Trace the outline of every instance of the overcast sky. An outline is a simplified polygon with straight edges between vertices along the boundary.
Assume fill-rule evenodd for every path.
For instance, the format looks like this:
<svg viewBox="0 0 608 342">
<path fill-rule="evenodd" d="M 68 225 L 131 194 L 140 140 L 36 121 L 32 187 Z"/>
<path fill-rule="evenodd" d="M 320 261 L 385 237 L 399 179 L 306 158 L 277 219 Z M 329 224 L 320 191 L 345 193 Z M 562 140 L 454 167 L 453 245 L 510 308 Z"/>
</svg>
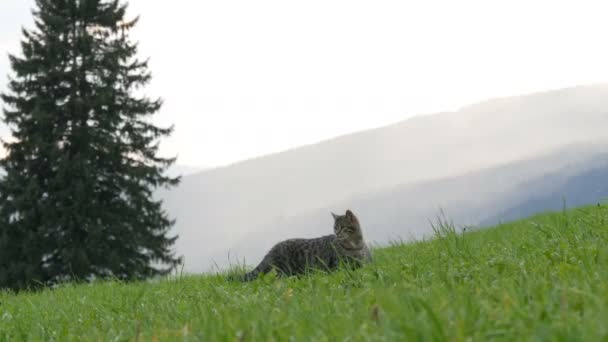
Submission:
<svg viewBox="0 0 608 342">
<path fill-rule="evenodd" d="M 165 105 L 157 119 L 160 124 L 176 123 L 176 132 L 162 145 L 163 155 L 179 154 L 178 164 L 205 167 L 216 166 L 402 120 L 417 114 L 456 109 L 463 105 L 491 97 L 520 94 L 541 90 L 608 81 L 608 19 L 608 1 L 515 1 L 432 1 L 358 1 L 354 0 L 262 1 L 131 0 L 130 15 L 141 15 L 141 21 L 132 36 L 140 42 L 140 57 L 149 57 L 154 79 L 147 92 L 165 98 Z M 8 63 L 6 52 L 18 52 L 21 26 L 31 27 L 32 0 L 0 0 L 0 90 L 5 88 Z M 0 134 L 6 135 L 6 127 L 1 127 Z"/>
</svg>

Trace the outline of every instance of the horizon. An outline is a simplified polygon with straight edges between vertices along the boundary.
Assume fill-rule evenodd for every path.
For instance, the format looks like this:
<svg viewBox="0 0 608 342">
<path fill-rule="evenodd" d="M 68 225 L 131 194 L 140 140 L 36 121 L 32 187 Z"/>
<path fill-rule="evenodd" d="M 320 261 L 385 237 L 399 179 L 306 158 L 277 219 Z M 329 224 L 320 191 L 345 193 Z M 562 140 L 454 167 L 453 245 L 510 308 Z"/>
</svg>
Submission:
<svg viewBox="0 0 608 342">
<path fill-rule="evenodd" d="M 493 6 L 477 0 L 456 4 L 439 0 L 417 5 L 389 1 L 374 5 L 341 1 L 329 3 L 315 1 L 302 5 L 268 1 L 252 4 L 243 1 L 236 4 L 184 3 L 171 6 L 139 0 L 129 2 L 128 17 L 141 16 L 131 37 L 140 43 L 139 58 L 149 58 L 153 81 L 143 90 L 149 95 L 162 97 L 166 103 L 154 120 L 161 125 L 175 124 L 175 133 L 161 144 L 162 155 L 178 155 L 177 165 L 201 169 L 216 168 L 371 129 L 387 126 L 417 116 L 456 110 L 465 106 L 493 99 L 608 82 L 608 70 L 602 67 L 608 56 L 608 46 L 597 44 L 608 26 L 601 18 L 608 4 L 539 1 L 533 4 L 517 1 Z M 18 53 L 21 27 L 31 28 L 33 0 L 4 0 L 0 7 L 6 18 L 0 26 L 0 91 L 5 90 L 8 67 L 6 52 Z M 7 138 L 7 127 L 1 125 L 0 137 Z M 517 28 L 510 25 L 513 20 L 519 21 Z"/>
</svg>

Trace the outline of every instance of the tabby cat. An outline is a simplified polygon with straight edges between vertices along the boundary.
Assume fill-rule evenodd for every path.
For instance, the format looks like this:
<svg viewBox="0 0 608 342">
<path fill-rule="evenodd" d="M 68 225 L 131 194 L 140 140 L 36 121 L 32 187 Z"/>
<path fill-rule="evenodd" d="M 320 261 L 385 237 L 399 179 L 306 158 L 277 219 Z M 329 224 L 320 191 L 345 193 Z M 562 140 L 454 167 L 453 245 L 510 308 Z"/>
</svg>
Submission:
<svg viewBox="0 0 608 342">
<path fill-rule="evenodd" d="M 311 269 L 319 269 L 327 271 L 335 270 L 341 262 L 356 268 L 361 266 L 365 262 L 371 261 L 371 254 L 364 240 L 359 222 L 355 215 L 348 209 L 344 215 L 339 215 L 332 213 L 334 220 L 334 234 L 311 239 L 291 239 L 280 242 L 270 249 L 259 265 L 254 269 L 240 278 L 244 281 L 251 281 L 261 274 L 266 273 L 274 269 L 280 274 L 288 276 L 302 274 Z"/>
</svg>

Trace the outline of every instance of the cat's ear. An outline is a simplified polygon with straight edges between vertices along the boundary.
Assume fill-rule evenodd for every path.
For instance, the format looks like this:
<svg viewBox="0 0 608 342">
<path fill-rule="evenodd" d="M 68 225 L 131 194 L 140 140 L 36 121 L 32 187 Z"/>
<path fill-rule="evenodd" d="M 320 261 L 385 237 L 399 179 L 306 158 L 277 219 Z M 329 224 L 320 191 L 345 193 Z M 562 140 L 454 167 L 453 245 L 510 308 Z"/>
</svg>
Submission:
<svg viewBox="0 0 608 342">
<path fill-rule="evenodd" d="M 337 220 L 339 216 L 340 215 L 334 214 L 336 213 L 331 212 L 331 214 L 335 221 L 336 220 Z"/>
<path fill-rule="evenodd" d="M 350 209 L 348 209 L 345 214 L 346 218 L 350 220 L 352 222 L 358 222 L 358 221 L 356 217 Z"/>
</svg>

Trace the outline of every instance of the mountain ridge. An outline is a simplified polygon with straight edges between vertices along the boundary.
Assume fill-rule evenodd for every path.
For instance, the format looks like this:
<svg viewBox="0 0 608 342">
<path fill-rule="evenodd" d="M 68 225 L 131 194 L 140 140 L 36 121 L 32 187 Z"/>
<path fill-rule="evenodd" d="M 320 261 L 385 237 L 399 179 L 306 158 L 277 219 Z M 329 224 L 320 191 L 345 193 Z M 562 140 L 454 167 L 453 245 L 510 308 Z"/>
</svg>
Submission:
<svg viewBox="0 0 608 342">
<path fill-rule="evenodd" d="M 244 236 L 270 222 L 306 214 L 315 208 L 330 207 L 360 194 L 369 194 L 402 184 L 412 184 L 441 179 L 494 166 L 537 157 L 570 144 L 583 144 L 607 137 L 603 127 L 608 127 L 608 85 L 571 88 L 483 102 L 477 105 L 465 106 L 463 110 L 419 116 L 390 125 L 333 138 L 323 142 L 249 160 L 183 177 L 181 186 L 170 191 L 159 191 L 158 196 L 164 200 L 166 209 L 177 221 L 174 231 L 180 235 L 176 245 L 177 252 L 186 256 L 188 270 L 200 269 L 199 265 L 208 263 L 212 255 L 228 250 Z M 443 199 L 435 197 L 438 206 Z"/>
<path fill-rule="evenodd" d="M 600 87 L 603 88 L 608 88 L 608 83 L 598 83 L 592 84 L 578 85 L 547 90 L 538 91 L 531 93 L 515 95 L 498 96 L 477 102 L 463 105 L 454 110 L 449 111 L 431 112 L 418 114 L 411 117 L 380 126 L 338 135 L 317 141 L 292 147 L 282 150 L 244 159 L 221 165 L 205 168 L 190 175 L 196 175 L 200 174 L 238 166 L 251 162 L 293 152 L 302 149 L 321 144 L 327 143 L 344 138 L 387 128 L 426 119 L 429 117 L 435 117 L 445 115 L 456 114 L 459 112 L 477 108 L 489 103 L 507 101 L 522 97 L 539 97 L 556 93 Z"/>
<path fill-rule="evenodd" d="M 350 208 L 358 213 L 368 242 L 384 245 L 394 239 L 419 239 L 433 233 L 428 222 L 442 211 L 459 226 L 478 226 L 483 227 L 496 224 L 491 218 L 503 215 L 503 208 L 516 207 L 538 193 L 545 195 L 558 192 L 569 180 L 592 170 L 604 170 L 608 174 L 608 146 L 608 139 L 593 144 L 574 144 L 533 159 L 523 160 L 453 177 L 391 187 L 375 193 L 362 194 L 327 207 L 316 208 L 305 214 L 289 219 L 270 222 L 257 228 L 255 233 L 244 236 L 241 242 L 230 248 L 238 256 L 238 251 L 248 250 L 247 260 L 257 261 L 275 241 L 257 241 L 258 247 L 254 249 L 250 246 L 256 235 L 273 236 L 277 240 L 291 237 L 308 238 L 332 232 L 329 211 L 338 211 Z M 555 175 L 562 183 L 542 184 L 547 175 Z M 580 205 L 593 203 L 596 197 L 591 196 L 587 201 L 583 200 L 575 204 Z M 509 217 L 515 219 L 527 216 L 532 212 L 525 212 L 521 215 Z M 214 259 L 222 259 L 226 254 L 219 253 Z M 286 232 L 281 231 L 282 226 L 291 228 Z M 483 187 L 483 191 L 475 190 Z M 392 224 L 395 228 L 389 229 Z M 540 210 L 531 213 L 544 211 Z"/>
</svg>

